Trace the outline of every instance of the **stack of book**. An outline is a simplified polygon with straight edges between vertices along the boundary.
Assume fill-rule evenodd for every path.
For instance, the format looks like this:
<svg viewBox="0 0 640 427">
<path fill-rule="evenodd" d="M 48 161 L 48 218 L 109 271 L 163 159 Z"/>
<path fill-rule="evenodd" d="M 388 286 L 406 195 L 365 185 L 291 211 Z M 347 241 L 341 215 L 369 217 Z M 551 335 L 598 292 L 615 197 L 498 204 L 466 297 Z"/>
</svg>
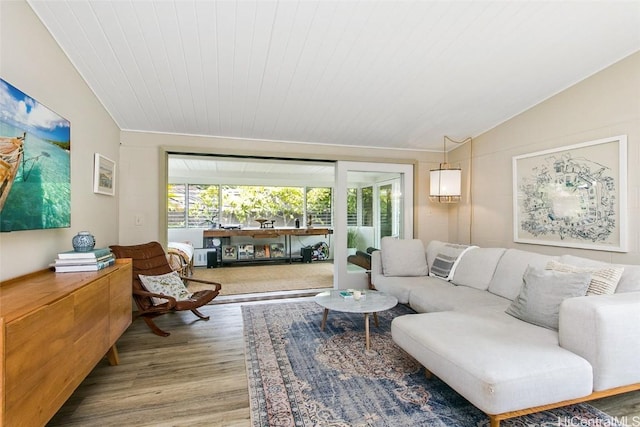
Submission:
<svg viewBox="0 0 640 427">
<path fill-rule="evenodd" d="M 85 252 L 70 251 L 59 253 L 54 265 L 56 272 L 72 272 L 97 271 L 113 265 L 115 262 L 115 257 L 109 248 L 100 248 Z"/>
</svg>

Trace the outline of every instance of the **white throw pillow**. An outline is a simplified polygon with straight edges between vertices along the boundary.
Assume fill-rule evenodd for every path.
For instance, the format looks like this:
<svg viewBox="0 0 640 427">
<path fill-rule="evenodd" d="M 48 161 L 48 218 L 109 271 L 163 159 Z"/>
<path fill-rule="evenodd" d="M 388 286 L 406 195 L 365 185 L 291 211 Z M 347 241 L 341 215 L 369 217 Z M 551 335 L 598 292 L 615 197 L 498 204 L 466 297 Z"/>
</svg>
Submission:
<svg viewBox="0 0 640 427">
<path fill-rule="evenodd" d="M 192 293 L 189 293 L 184 283 L 176 271 L 162 275 L 156 276 L 152 276 L 138 275 L 144 287 L 150 292 L 170 296 L 178 300 L 185 300 L 191 297 Z M 154 305 L 164 304 L 168 300 L 154 297 L 152 298 Z"/>
<path fill-rule="evenodd" d="M 417 239 L 398 239 L 390 237 L 384 237 L 381 241 L 381 253 L 383 273 L 386 276 L 408 277 L 413 276 L 426 276 L 428 272 L 425 249 L 421 240 Z"/>
<path fill-rule="evenodd" d="M 546 269 L 563 272 L 576 273 L 586 272 L 591 274 L 591 281 L 586 294 L 593 295 L 614 294 L 624 270 L 623 267 L 610 266 L 602 267 L 581 267 L 565 264 L 552 260 L 547 263 Z"/>
<path fill-rule="evenodd" d="M 532 267 L 528 267 L 523 277 L 523 284 L 519 294 L 505 312 L 512 316 L 529 323 L 558 331 L 559 323 L 559 311 L 560 305 L 564 299 L 585 295 L 591 279 L 591 273 L 569 273 L 536 269 Z"/>
<path fill-rule="evenodd" d="M 615 292 L 618 293 L 633 292 L 640 291 L 640 265 L 618 264 L 614 264 L 606 262 L 597 261 L 590 259 L 569 255 L 564 255 L 560 257 L 559 261 L 563 263 L 580 267 L 604 268 L 609 266 L 625 268 Z"/>
</svg>

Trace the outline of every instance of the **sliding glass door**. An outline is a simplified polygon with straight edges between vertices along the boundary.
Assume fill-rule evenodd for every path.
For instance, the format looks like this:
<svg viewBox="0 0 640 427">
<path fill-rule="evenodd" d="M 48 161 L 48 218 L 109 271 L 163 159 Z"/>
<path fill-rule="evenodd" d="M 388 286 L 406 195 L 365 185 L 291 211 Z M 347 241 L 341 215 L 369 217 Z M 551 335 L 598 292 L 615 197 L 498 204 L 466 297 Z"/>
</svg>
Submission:
<svg viewBox="0 0 640 427">
<path fill-rule="evenodd" d="M 379 248 L 382 237 L 389 236 L 401 238 L 413 238 L 413 166 L 405 164 L 391 164 L 338 161 L 336 169 L 335 211 L 334 223 L 334 287 L 341 289 L 367 287 L 368 281 L 365 270 L 347 262 L 348 256 L 359 251 L 366 252 L 368 248 Z"/>
</svg>

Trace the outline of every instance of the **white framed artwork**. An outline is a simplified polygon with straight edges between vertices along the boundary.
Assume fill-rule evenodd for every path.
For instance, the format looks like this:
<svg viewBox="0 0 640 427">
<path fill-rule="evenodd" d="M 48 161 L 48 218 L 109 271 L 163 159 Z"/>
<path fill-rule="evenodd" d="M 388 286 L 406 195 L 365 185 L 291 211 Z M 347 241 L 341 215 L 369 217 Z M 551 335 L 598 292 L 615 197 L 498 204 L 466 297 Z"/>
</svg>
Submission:
<svg viewBox="0 0 640 427">
<path fill-rule="evenodd" d="M 627 252 L 627 135 L 622 135 L 513 157 L 513 198 L 514 242 L 620 252 Z"/>
<path fill-rule="evenodd" d="M 113 196 L 115 195 L 116 162 L 95 152 L 94 165 L 94 193 L 103 194 Z"/>
</svg>

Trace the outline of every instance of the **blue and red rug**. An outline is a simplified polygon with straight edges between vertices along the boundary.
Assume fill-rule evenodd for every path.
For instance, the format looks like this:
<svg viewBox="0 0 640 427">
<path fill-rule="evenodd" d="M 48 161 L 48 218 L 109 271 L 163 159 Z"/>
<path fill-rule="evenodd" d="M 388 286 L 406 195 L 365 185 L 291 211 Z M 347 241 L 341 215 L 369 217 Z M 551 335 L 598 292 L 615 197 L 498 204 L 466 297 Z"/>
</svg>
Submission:
<svg viewBox="0 0 640 427">
<path fill-rule="evenodd" d="M 427 379 L 420 364 L 393 343 L 390 332 L 390 322 L 394 317 L 413 312 L 408 308 L 400 305 L 391 310 L 379 313 L 379 329 L 371 323 L 371 350 L 365 351 L 363 315 L 330 311 L 324 332 L 320 330 L 323 309 L 313 302 L 279 303 L 243 306 L 246 363 L 249 385 L 252 427 L 279 426 L 407 426 L 452 427 L 489 426 L 489 418 L 437 378 Z M 559 426 L 622 426 L 615 419 L 587 404 L 580 404 L 503 421 L 501 425 L 506 427 Z"/>
</svg>

